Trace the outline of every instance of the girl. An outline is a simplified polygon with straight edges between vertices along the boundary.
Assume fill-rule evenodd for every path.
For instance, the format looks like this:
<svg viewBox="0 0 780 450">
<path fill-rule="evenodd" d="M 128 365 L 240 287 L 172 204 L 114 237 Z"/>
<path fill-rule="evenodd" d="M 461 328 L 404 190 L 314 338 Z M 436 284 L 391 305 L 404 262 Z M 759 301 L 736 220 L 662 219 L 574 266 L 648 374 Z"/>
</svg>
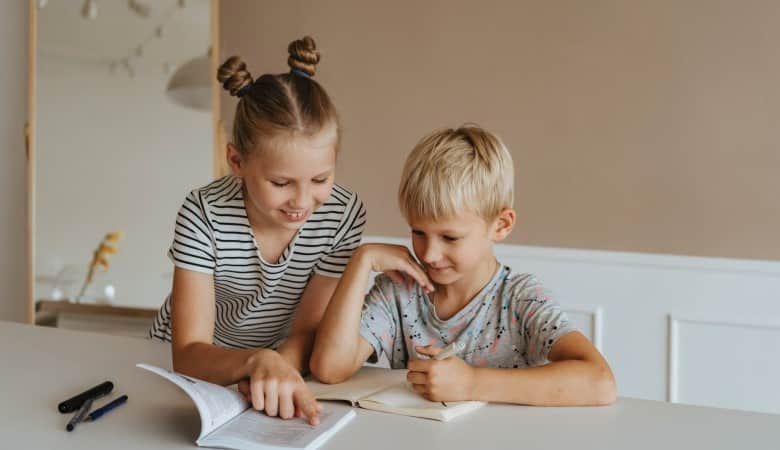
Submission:
<svg viewBox="0 0 780 450">
<path fill-rule="evenodd" d="M 314 332 L 349 258 L 360 242 L 367 212 L 356 195 L 333 183 L 339 140 L 339 121 L 334 107 L 322 86 L 312 79 L 320 56 L 313 39 L 307 36 L 288 45 L 290 73 L 264 75 L 254 81 L 240 57 L 230 57 L 219 69 L 217 78 L 232 95 L 239 97 L 235 115 L 232 142 L 227 145 L 227 159 L 233 173 L 190 193 L 179 211 L 169 255 L 175 266 L 172 291 L 161 308 L 150 332 L 151 338 L 172 342 L 173 366 L 175 371 L 222 385 L 237 383 L 256 409 L 282 418 L 305 415 L 313 425 L 318 422 L 319 406 L 305 386 L 301 374 L 307 370 Z"/>
</svg>

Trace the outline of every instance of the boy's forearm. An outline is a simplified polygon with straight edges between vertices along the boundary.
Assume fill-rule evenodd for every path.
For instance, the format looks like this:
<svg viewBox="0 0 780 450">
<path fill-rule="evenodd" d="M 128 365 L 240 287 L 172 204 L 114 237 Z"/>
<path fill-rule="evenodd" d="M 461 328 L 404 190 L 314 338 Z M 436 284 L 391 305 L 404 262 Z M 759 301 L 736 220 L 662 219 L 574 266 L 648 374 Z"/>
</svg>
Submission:
<svg viewBox="0 0 780 450">
<path fill-rule="evenodd" d="M 536 367 L 512 369 L 488 368 L 475 368 L 475 381 L 472 396 L 474 400 L 543 406 L 572 406 L 605 405 L 615 402 L 616 392 L 614 379 L 609 368 L 592 362 L 580 360 L 563 360 Z"/>
<path fill-rule="evenodd" d="M 315 376 L 323 381 L 345 378 L 349 376 L 361 365 L 363 361 L 356 362 L 360 340 L 359 332 L 361 311 L 370 273 L 370 268 L 357 251 L 348 264 L 320 323 L 315 341 L 310 363 L 311 369 Z"/>
</svg>

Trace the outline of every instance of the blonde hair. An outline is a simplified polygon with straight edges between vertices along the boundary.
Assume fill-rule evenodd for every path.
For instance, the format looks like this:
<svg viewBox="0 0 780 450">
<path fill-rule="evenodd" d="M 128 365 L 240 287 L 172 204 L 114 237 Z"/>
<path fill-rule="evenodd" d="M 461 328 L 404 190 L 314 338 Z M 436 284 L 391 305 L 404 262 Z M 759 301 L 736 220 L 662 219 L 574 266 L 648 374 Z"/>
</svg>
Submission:
<svg viewBox="0 0 780 450">
<path fill-rule="evenodd" d="M 334 124 L 338 129 L 339 121 L 335 108 L 323 87 L 313 79 L 320 56 L 313 38 L 308 36 L 290 43 L 288 47 L 290 72 L 281 74 L 265 74 L 254 81 L 242 57 L 232 56 L 223 63 L 218 70 L 217 79 L 231 95 L 239 97 L 233 125 L 233 143 L 243 156 L 267 148 L 271 140 L 278 137 L 300 135 L 309 136 L 314 135 L 328 125 Z"/>
<path fill-rule="evenodd" d="M 497 136 L 475 125 L 464 125 L 459 128 L 438 130 L 423 138 L 415 147 L 407 158 L 403 168 L 398 194 L 398 199 L 401 212 L 407 221 L 420 220 L 445 220 L 464 210 L 473 212 L 488 222 L 494 220 L 503 209 L 512 207 L 514 198 L 514 173 L 511 155 Z"/>
</svg>

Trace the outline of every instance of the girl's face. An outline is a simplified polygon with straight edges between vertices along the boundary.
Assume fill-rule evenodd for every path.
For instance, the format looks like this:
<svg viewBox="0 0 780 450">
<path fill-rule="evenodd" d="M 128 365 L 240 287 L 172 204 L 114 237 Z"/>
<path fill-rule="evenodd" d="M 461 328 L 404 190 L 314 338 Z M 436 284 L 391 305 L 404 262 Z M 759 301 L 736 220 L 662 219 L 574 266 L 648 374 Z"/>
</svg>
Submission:
<svg viewBox="0 0 780 450">
<path fill-rule="evenodd" d="M 245 158 L 240 155 L 234 146 L 228 144 L 228 161 L 235 174 L 243 178 L 245 187 L 248 213 L 253 226 L 264 228 L 282 228 L 290 230 L 298 230 L 313 212 L 329 198 L 334 180 L 336 160 L 337 128 L 333 125 L 325 128 L 313 136 L 296 136 L 285 139 L 279 139 L 271 148 Z"/>
</svg>

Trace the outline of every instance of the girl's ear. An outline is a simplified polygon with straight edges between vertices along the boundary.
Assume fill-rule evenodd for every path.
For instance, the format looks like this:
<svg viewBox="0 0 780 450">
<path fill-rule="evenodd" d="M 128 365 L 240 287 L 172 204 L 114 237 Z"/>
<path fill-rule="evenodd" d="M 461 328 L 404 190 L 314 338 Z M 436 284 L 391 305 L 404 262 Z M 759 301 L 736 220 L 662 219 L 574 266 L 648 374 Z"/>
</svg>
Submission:
<svg viewBox="0 0 780 450">
<path fill-rule="evenodd" d="M 504 240 L 511 232 L 514 227 L 516 220 L 516 214 L 514 210 L 510 208 L 504 208 L 499 214 L 493 223 L 492 232 L 492 241 L 497 242 Z"/>
<path fill-rule="evenodd" d="M 228 143 L 226 150 L 226 157 L 228 165 L 236 176 L 242 177 L 242 170 L 244 166 L 244 162 L 243 158 L 241 154 L 238 150 L 232 143 Z"/>
</svg>

